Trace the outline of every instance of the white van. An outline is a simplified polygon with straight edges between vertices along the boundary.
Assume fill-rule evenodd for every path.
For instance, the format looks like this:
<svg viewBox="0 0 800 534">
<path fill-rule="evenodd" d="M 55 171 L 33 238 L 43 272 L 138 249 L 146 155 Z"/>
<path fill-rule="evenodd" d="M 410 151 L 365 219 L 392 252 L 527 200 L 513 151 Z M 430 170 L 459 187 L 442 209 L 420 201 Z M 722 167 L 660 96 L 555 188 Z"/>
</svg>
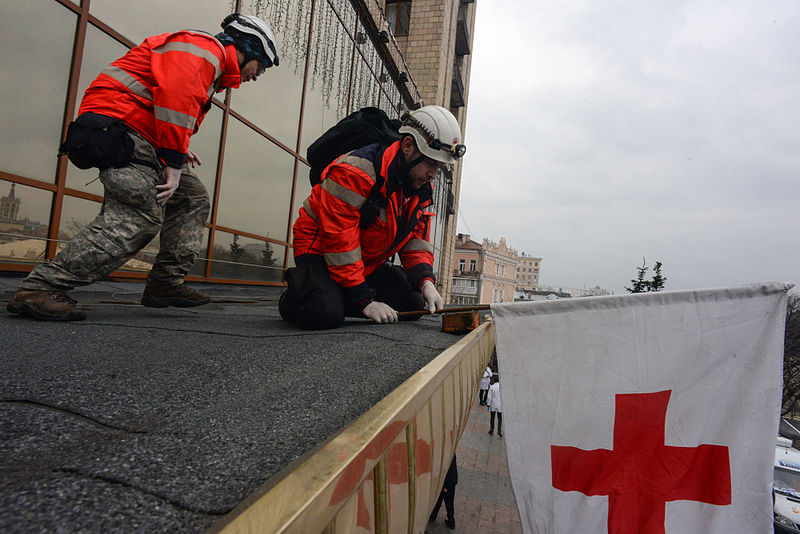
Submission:
<svg viewBox="0 0 800 534">
<path fill-rule="evenodd" d="M 800 534 L 800 450 L 792 448 L 792 440 L 778 435 L 775 454 L 773 492 L 774 508 L 774 532 L 782 534 Z"/>
</svg>

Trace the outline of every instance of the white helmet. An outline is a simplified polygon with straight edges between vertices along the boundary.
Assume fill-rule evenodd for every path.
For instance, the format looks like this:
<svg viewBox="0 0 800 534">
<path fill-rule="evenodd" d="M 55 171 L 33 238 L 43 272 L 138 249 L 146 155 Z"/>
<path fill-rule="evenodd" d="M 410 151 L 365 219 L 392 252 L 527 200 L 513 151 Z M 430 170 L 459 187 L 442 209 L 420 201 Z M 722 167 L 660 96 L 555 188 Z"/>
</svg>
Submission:
<svg viewBox="0 0 800 534">
<path fill-rule="evenodd" d="M 402 118 L 403 125 L 399 128 L 399 132 L 411 134 L 415 139 L 418 149 L 423 155 L 444 163 L 453 164 L 466 153 L 466 146 L 461 143 L 461 129 L 455 117 L 445 108 L 434 105 L 427 105 L 410 113 L 406 113 Z"/>
<path fill-rule="evenodd" d="M 279 64 L 275 37 L 269 26 L 262 20 L 255 16 L 235 13 L 226 17 L 221 24 L 224 33 L 232 37 L 236 42 L 244 48 L 243 53 L 250 52 L 252 59 L 256 59 L 263 63 L 265 68 Z M 258 43 L 256 49 L 252 50 L 254 43 Z"/>
</svg>

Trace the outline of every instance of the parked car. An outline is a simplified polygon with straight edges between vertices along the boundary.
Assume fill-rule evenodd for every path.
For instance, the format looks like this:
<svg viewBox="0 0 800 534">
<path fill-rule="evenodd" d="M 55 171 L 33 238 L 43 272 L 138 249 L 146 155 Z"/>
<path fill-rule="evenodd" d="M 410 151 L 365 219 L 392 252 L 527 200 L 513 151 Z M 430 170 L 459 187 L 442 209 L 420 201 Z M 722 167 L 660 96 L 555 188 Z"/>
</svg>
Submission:
<svg viewBox="0 0 800 534">
<path fill-rule="evenodd" d="M 779 534 L 800 534 L 800 450 L 793 448 L 791 439 L 778 435 L 775 454 L 773 490 L 774 514 L 774 533 Z"/>
</svg>

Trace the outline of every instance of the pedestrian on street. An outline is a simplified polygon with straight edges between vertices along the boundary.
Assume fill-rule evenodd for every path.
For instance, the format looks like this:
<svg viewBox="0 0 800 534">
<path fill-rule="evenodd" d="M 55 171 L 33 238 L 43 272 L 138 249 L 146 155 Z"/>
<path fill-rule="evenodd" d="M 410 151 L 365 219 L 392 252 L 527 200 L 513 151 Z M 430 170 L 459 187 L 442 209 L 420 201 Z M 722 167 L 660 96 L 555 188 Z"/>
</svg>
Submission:
<svg viewBox="0 0 800 534">
<path fill-rule="evenodd" d="M 503 437 L 502 428 L 502 411 L 500 391 L 499 376 L 496 374 L 491 377 L 491 385 L 488 392 L 488 405 L 490 412 L 490 429 L 488 433 L 492 436 L 494 429 L 495 416 L 497 416 L 498 437 Z"/>
<path fill-rule="evenodd" d="M 56 257 L 37 266 L 22 283 L 6 307 L 9 312 L 44 320 L 80 320 L 86 317 L 67 292 L 77 286 L 88 285 L 116 270 L 148 244 L 160 230 L 160 250 L 148 275 L 141 303 L 150 307 L 191 307 L 209 303 L 210 297 L 186 286 L 184 279 L 199 252 L 210 205 L 208 192 L 191 169 L 203 162 L 189 147 L 191 136 L 196 133 L 216 93 L 257 79 L 268 68 L 279 63 L 275 37 L 267 24 L 256 16 L 232 14 L 222 21 L 223 32 L 214 36 L 193 29 L 151 36 L 105 68 L 84 93 L 77 119 L 72 123 L 61 151 L 69 154 L 70 160 L 81 168 L 98 167 L 105 197 L 100 213 Z"/>
<path fill-rule="evenodd" d="M 373 143 L 342 155 L 324 169 L 321 182 L 315 185 L 299 211 L 299 216 L 293 227 L 293 247 L 296 266 L 286 271 L 287 288 L 280 298 L 279 309 L 283 320 L 295 322 L 305 329 L 325 329 L 341 327 L 346 317 L 365 317 L 379 323 L 398 322 L 398 311 L 410 311 L 425 308 L 432 313 L 443 309 L 443 300 L 435 287 L 433 247 L 430 242 L 432 194 L 432 181 L 443 166 L 456 163 L 467 149 L 461 142 L 461 128 L 453 115 L 445 108 L 429 105 L 406 115 L 399 129 L 402 138 L 385 147 L 380 143 Z M 390 263 L 396 253 L 403 267 Z"/>
<path fill-rule="evenodd" d="M 484 370 L 483 376 L 480 382 L 479 399 L 479 404 L 482 406 L 486 406 L 488 390 L 490 385 L 490 380 L 493 374 L 490 367 L 488 365 L 485 371 Z"/>
<path fill-rule="evenodd" d="M 447 514 L 447 518 L 445 520 L 445 524 L 451 529 L 455 529 L 454 510 L 454 500 L 455 488 L 458 482 L 458 472 L 455 452 L 453 458 L 444 480 L 443 486 L 436 504 L 429 519 L 429 522 L 434 522 L 438 515 L 442 502 L 444 502 Z"/>
</svg>

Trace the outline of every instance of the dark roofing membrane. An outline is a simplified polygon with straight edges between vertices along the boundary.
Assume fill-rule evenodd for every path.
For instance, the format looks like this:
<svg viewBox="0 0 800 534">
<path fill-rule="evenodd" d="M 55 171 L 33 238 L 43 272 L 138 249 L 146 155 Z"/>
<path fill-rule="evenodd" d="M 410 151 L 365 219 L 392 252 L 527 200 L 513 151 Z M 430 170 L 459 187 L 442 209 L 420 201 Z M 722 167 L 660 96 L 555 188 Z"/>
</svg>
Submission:
<svg viewBox="0 0 800 534">
<path fill-rule="evenodd" d="M 86 321 L 68 323 L 42 322 L 0 314 L 0 368 L 0 532 L 54 530 L 77 531 L 125 530 L 196 531 L 209 527 L 273 475 L 335 434 L 460 338 L 440 331 L 440 317 L 425 317 L 418 321 L 384 326 L 352 318 L 342 329 L 308 333 L 280 320 L 276 306 L 280 288 L 196 284 L 215 298 L 210 305 L 188 309 L 149 309 L 138 305 L 142 284 L 103 282 L 73 292 L 90 315 Z M 19 278 L 0 278 L 0 295 L 6 302 L 19 282 Z"/>
</svg>

